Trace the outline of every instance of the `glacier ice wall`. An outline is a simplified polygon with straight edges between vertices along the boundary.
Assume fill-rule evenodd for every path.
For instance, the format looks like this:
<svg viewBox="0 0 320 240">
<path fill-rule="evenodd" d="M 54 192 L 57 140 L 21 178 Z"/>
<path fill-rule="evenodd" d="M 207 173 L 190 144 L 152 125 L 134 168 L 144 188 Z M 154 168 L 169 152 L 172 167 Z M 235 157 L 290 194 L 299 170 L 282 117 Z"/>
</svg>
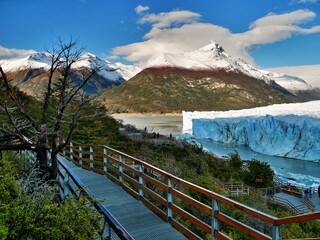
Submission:
<svg viewBox="0 0 320 240">
<path fill-rule="evenodd" d="M 299 159 L 316 161 L 320 160 L 320 119 L 307 116 L 288 115 L 282 116 L 277 116 L 265 115 L 267 116 L 253 117 L 219 118 L 209 119 L 192 119 L 192 132 L 195 137 L 204 138 L 209 138 L 215 141 L 226 143 L 240 144 L 248 146 L 254 151 L 265 154 Z"/>
</svg>

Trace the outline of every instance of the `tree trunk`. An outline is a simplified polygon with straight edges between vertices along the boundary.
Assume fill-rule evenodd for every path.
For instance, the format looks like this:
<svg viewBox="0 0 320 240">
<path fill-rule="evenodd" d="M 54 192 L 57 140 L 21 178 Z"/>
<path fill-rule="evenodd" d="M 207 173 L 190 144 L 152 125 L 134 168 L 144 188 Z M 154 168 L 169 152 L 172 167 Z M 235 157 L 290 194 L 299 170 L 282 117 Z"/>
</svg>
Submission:
<svg viewBox="0 0 320 240">
<path fill-rule="evenodd" d="M 58 170 L 58 166 L 57 162 L 58 162 L 57 158 L 57 154 L 51 154 L 51 164 L 52 162 L 51 169 L 50 174 L 51 174 L 50 178 L 53 180 L 55 180 L 57 178 Z"/>
<path fill-rule="evenodd" d="M 45 147 L 39 147 L 36 151 L 37 160 L 38 162 L 41 173 L 41 177 L 45 177 L 46 178 L 51 177 L 47 174 L 51 175 L 49 171 L 48 159 L 47 152 L 47 148 Z"/>
</svg>

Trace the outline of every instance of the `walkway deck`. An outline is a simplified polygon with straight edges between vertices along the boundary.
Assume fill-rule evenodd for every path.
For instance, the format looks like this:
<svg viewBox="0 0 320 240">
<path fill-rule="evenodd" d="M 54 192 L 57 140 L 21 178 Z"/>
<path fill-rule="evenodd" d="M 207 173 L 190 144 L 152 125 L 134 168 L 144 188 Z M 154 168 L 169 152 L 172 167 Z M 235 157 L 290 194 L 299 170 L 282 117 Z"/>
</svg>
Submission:
<svg viewBox="0 0 320 240">
<path fill-rule="evenodd" d="M 298 207 L 302 205 L 304 206 L 306 210 L 304 213 L 306 213 L 310 212 L 307 207 L 303 202 L 301 198 L 288 194 L 284 193 L 280 192 L 282 193 L 276 193 L 275 196 L 279 198 L 281 198 L 287 200 L 292 203 L 293 206 Z M 309 199 L 315 206 L 315 212 L 316 212 L 320 211 L 320 196 L 319 198 L 317 194 L 312 194 L 314 195 L 310 198 Z"/>
<path fill-rule="evenodd" d="M 96 198 L 100 199 L 104 205 L 110 212 L 130 234 L 132 236 L 136 239 L 148 239 L 152 240 L 157 239 L 161 240 L 162 239 L 170 240 L 187 239 L 181 233 L 176 230 L 169 224 L 165 222 L 146 207 L 139 201 L 126 192 L 120 187 L 104 176 L 75 166 L 74 164 L 59 156 L 59 160 L 66 164 L 81 180 L 92 192 Z"/>
</svg>

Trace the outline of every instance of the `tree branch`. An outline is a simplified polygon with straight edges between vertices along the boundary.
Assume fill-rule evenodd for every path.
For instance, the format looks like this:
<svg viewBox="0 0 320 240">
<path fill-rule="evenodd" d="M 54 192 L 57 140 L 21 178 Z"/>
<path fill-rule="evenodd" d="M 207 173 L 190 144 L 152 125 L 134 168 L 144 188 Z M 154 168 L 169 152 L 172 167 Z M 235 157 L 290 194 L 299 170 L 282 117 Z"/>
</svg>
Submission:
<svg viewBox="0 0 320 240">
<path fill-rule="evenodd" d="M 25 144 L 18 144 L 14 145 L 6 144 L 4 145 L 0 144 L 0 151 L 5 150 L 17 150 L 15 151 L 22 150 L 34 150 L 34 148 Z"/>
<path fill-rule="evenodd" d="M 26 111 L 15 94 L 13 89 L 9 83 L 8 79 L 1 66 L 0 67 L 0 72 L 2 76 L 5 88 L 9 94 L 9 95 L 14 102 L 22 116 L 27 120 L 28 120 L 34 129 L 39 130 L 37 126 L 36 122 Z"/>
</svg>

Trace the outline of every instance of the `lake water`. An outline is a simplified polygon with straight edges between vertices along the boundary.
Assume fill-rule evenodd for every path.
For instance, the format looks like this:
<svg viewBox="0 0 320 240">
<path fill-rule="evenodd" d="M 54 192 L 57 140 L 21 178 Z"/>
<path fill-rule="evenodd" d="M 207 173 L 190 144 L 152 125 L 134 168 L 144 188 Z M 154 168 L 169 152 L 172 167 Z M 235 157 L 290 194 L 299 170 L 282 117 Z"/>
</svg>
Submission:
<svg viewBox="0 0 320 240">
<path fill-rule="evenodd" d="M 158 132 L 164 135 L 168 135 L 171 133 L 175 136 L 185 138 L 189 141 L 193 140 L 202 145 L 203 149 L 204 149 L 222 157 L 227 156 L 231 153 L 237 151 L 242 159 L 248 160 L 255 159 L 268 162 L 278 176 L 285 181 L 291 182 L 292 185 L 296 184 L 317 187 L 320 183 L 320 163 L 312 162 L 301 160 L 270 156 L 254 152 L 250 148 L 243 146 L 228 144 L 214 142 L 208 139 L 197 139 L 190 135 L 182 134 L 182 129 L 183 125 L 182 120 L 182 116 L 141 116 L 137 117 L 125 116 L 119 116 L 115 115 L 114 117 L 122 120 L 127 124 L 135 125 L 137 128 L 142 129 L 147 128 L 149 132 Z"/>
</svg>

